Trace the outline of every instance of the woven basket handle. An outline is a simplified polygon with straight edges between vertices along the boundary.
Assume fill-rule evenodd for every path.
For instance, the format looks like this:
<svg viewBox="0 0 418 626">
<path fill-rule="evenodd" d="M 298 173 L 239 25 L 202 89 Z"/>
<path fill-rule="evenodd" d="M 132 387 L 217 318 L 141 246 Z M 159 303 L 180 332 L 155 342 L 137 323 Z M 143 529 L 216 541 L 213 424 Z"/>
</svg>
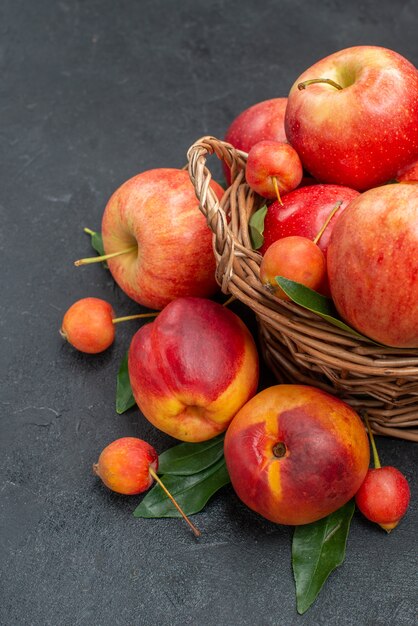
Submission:
<svg viewBox="0 0 418 626">
<path fill-rule="evenodd" d="M 216 278 L 225 294 L 233 291 L 228 285 L 233 278 L 235 269 L 239 269 L 235 261 L 237 257 L 248 257 L 248 261 L 259 265 L 260 255 L 252 249 L 248 231 L 248 221 L 258 202 L 256 196 L 245 182 L 245 169 L 247 154 L 236 149 L 230 144 L 210 136 L 205 136 L 194 143 L 189 149 L 187 155 L 189 176 L 194 186 L 200 209 L 205 216 L 208 224 L 214 234 L 214 251 L 217 267 Z M 232 184 L 226 191 L 220 202 L 210 186 L 212 176 L 206 165 L 207 156 L 216 154 L 219 159 L 224 161 L 231 170 Z"/>
</svg>

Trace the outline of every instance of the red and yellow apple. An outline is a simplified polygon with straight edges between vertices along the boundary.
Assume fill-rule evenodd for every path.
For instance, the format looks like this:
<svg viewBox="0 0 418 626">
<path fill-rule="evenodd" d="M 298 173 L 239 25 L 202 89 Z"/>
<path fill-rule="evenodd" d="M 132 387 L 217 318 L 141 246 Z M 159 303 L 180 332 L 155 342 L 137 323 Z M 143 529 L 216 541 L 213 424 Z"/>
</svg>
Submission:
<svg viewBox="0 0 418 626">
<path fill-rule="evenodd" d="M 207 440 L 224 431 L 235 414 L 256 391 L 258 382 L 258 355 L 252 335 L 238 316 L 223 306 L 210 300 L 197 298 L 179 298 L 169 303 L 153 322 L 142 327 L 133 337 L 129 351 L 128 366 L 133 395 L 144 416 L 160 430 L 182 441 L 196 442 Z"/>
<path fill-rule="evenodd" d="M 232 421 L 226 433 L 224 451 L 227 467 L 234 489 L 241 500 L 250 508 L 269 520 L 281 524 L 298 525 L 313 522 L 335 511 L 352 498 L 362 483 L 368 470 L 370 457 L 368 438 L 360 417 L 344 402 L 316 388 L 299 385 L 277 385 L 263 390 L 245 404 Z"/>
<path fill-rule="evenodd" d="M 318 242 L 318 247 L 326 254 L 331 232 L 337 220 L 349 203 L 360 194 L 356 190 L 339 185 L 316 184 L 296 189 L 283 197 L 283 206 L 276 202 L 272 203 L 268 208 L 264 222 L 264 243 L 260 250 L 263 255 L 270 245 L 275 241 L 284 237 L 293 236 L 302 236 L 313 240 L 318 234 L 337 203 L 341 202 L 339 209 L 332 218 Z"/>
<path fill-rule="evenodd" d="M 356 46 L 339 51 L 319 61 L 308 69 L 296 80 L 289 93 L 285 119 L 286 136 L 289 142 L 297 151 L 306 170 L 320 182 L 341 184 L 360 190 L 365 190 L 394 179 L 398 170 L 415 160 L 418 154 L 418 71 L 412 63 L 394 51 L 376 46 Z"/>
<path fill-rule="evenodd" d="M 146 171 L 126 181 L 111 197 L 105 209 L 102 222 L 103 243 L 106 254 L 122 253 L 106 261 L 114 279 L 125 293 L 134 300 L 149 308 L 160 309 L 177 297 L 188 296 L 208 297 L 216 293 L 215 266 L 212 244 L 212 233 L 199 209 L 194 189 L 186 170 L 162 168 Z M 211 189 L 220 200 L 223 194 L 222 188 L 211 180 Z"/>
<path fill-rule="evenodd" d="M 418 185 L 396 183 L 369 190 L 362 194 L 351 203 L 337 221 L 331 235 L 327 258 L 328 274 L 332 297 L 342 318 L 359 332 L 382 344 L 403 348 L 418 348 Z"/>
</svg>

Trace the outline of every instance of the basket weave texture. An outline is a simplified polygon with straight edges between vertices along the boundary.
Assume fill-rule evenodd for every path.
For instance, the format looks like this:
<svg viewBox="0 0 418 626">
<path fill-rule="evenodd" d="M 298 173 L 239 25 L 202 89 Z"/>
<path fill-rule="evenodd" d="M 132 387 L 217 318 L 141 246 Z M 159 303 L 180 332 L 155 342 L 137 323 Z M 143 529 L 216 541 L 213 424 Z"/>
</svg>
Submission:
<svg viewBox="0 0 418 626">
<path fill-rule="evenodd" d="M 293 303 L 280 300 L 266 291 L 259 278 L 261 255 L 252 249 L 248 226 L 249 218 L 265 201 L 251 190 L 244 179 L 247 154 L 214 137 L 206 136 L 195 142 L 188 151 L 188 170 L 203 212 L 214 235 L 214 251 L 217 267 L 216 278 L 224 294 L 231 294 L 253 310 L 257 318 L 263 356 L 279 382 L 288 382 L 315 386 L 341 398 L 361 414 L 367 412 L 373 432 L 418 442 L 418 350 L 381 347 L 366 339 L 362 339 L 330 324 L 319 316 Z M 232 183 L 219 203 L 209 185 L 212 176 L 206 165 L 208 156 L 214 154 L 231 168 Z"/>
</svg>

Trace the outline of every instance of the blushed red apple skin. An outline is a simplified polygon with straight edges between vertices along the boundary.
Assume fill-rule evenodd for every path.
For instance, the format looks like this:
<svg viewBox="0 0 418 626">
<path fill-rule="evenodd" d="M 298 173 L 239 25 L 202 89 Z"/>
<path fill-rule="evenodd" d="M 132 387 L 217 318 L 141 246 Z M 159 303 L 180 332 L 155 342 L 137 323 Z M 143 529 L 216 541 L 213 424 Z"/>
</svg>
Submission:
<svg viewBox="0 0 418 626">
<path fill-rule="evenodd" d="M 370 468 L 364 480 L 355 497 L 357 507 L 367 519 L 378 524 L 388 531 L 393 530 L 405 514 L 408 508 L 410 500 L 410 490 L 409 485 L 404 475 L 397 468 L 390 466 L 386 466 L 378 468 Z"/>
<path fill-rule="evenodd" d="M 90 297 L 77 300 L 66 312 L 63 319 L 60 332 L 61 336 L 67 340 L 73 347 L 82 352 L 90 354 L 96 354 L 105 350 L 113 343 L 115 336 L 115 330 L 113 322 L 114 312 L 110 304 L 102 299 Z"/>
<path fill-rule="evenodd" d="M 418 183 L 418 160 L 413 163 L 399 170 L 396 177 L 396 181 L 400 183 Z"/>
<path fill-rule="evenodd" d="M 150 466 L 156 472 L 158 468 L 158 456 L 156 450 L 149 444 L 143 440 L 133 437 L 124 437 L 114 441 L 103 449 L 96 464 L 92 465 L 94 473 L 99 476 L 104 484 L 113 491 L 125 495 L 135 495 L 146 491 L 153 484 L 153 479 L 149 472 Z"/>
<path fill-rule="evenodd" d="M 331 232 L 337 220 L 349 203 L 355 198 L 359 196 L 359 192 L 347 187 L 337 185 L 316 184 L 296 189 L 283 197 L 283 207 L 277 202 L 272 203 L 268 208 L 264 223 L 264 241 L 260 251 L 262 255 L 273 242 L 284 237 L 296 235 L 306 237 L 313 240 L 321 229 L 337 202 L 342 201 L 341 206 L 333 217 L 317 244 L 326 255 Z"/>
<path fill-rule="evenodd" d="M 199 208 L 194 189 L 186 170 L 161 168 L 146 171 L 128 180 L 115 191 L 105 209 L 102 222 L 103 243 L 106 254 L 127 249 L 137 243 L 137 250 L 109 259 L 108 266 L 116 282 L 129 297 L 146 307 L 160 309 L 177 297 L 187 296 L 210 297 L 219 289 L 215 279 L 215 261 L 212 245 L 212 232 Z M 220 200 L 224 190 L 215 182 L 211 180 L 211 188 Z"/>
<path fill-rule="evenodd" d="M 273 181 L 273 177 L 276 178 L 278 188 L 281 195 L 289 192 L 296 188 L 301 183 L 303 175 L 303 170 L 301 162 L 297 153 L 288 143 L 268 140 L 256 143 L 249 151 L 246 167 L 246 178 L 247 182 L 254 191 L 260 195 L 268 199 L 277 199 L 276 190 Z"/>
<path fill-rule="evenodd" d="M 300 75 L 290 90 L 285 120 L 286 135 L 289 142 L 297 151 L 304 166 L 318 182 L 342 184 L 363 191 L 394 179 L 398 170 L 418 157 L 418 70 L 406 59 L 394 51 L 376 46 L 357 46 L 339 51 L 319 61 Z M 344 89 L 339 90 L 327 84 L 311 84 L 303 90 L 298 90 L 298 84 L 307 79 L 331 78 Z"/>
<path fill-rule="evenodd" d="M 301 236 L 313 240 L 318 234 L 332 211 L 338 202 L 343 202 L 330 221 L 316 245 L 323 251 L 326 260 L 328 246 L 332 229 L 342 213 L 352 200 L 360 195 L 358 191 L 340 185 L 315 184 L 299 188 L 283 196 L 281 205 L 277 202 L 272 203 L 268 208 L 264 223 L 264 241 L 260 251 L 263 256 L 271 244 L 282 238 L 292 236 Z M 327 273 L 320 289 L 324 295 L 330 295 Z"/>
<path fill-rule="evenodd" d="M 225 141 L 231 144 L 237 149 L 241 150 L 248 153 L 253 146 L 260 141 L 271 140 L 283 142 L 287 142 L 284 124 L 285 113 L 287 102 L 287 98 L 275 98 L 259 102 L 249 107 L 243 111 L 233 120 L 228 129 L 225 136 Z M 231 181 L 229 168 L 223 163 L 224 173 L 229 186 Z"/>
<path fill-rule="evenodd" d="M 257 350 L 251 334 L 239 317 L 223 306 L 207 299 L 191 298 L 180 298 L 168 304 L 153 322 L 142 327 L 133 337 L 129 351 L 128 366 L 133 395 L 144 416 L 160 430 L 180 440 L 194 442 L 207 440 L 224 431 L 239 408 L 256 392 L 259 372 Z"/>
<path fill-rule="evenodd" d="M 241 500 L 250 508 L 272 522 L 281 524 L 296 525 L 310 523 L 326 516 L 339 508 L 352 498 L 362 483 L 367 472 L 370 458 L 369 445 L 366 432 L 359 416 L 344 402 L 316 388 L 299 385 L 277 385 L 261 391 L 242 407 L 229 426 L 225 438 L 224 451 L 227 467 L 234 489 Z M 279 441 L 285 444 L 285 455 L 280 458 L 276 457 L 273 450 Z"/>
<path fill-rule="evenodd" d="M 337 309 L 343 319 L 361 333 L 380 343 L 390 346 L 404 348 L 418 348 L 418 185 L 391 184 L 367 191 L 352 202 L 335 224 L 328 249 L 327 264 L 331 293 Z"/>
<path fill-rule="evenodd" d="M 276 241 L 266 251 L 261 261 L 260 268 L 260 279 L 263 284 L 268 285 L 271 291 L 279 298 L 286 300 L 290 299 L 275 280 L 275 276 L 281 276 L 300 283 L 309 288 L 318 291 L 324 290 L 324 283 L 326 276 L 326 262 L 324 254 L 318 246 L 310 239 L 298 236 L 290 236 Z"/>
</svg>

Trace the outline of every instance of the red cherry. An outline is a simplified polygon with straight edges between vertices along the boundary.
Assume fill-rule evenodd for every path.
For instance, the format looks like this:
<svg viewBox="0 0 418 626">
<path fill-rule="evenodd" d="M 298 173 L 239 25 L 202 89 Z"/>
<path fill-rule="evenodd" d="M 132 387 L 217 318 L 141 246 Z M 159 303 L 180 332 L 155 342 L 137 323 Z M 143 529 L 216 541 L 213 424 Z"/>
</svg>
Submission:
<svg viewBox="0 0 418 626">
<path fill-rule="evenodd" d="M 366 518 L 373 522 L 377 523 L 388 532 L 395 528 L 408 509 L 410 498 L 410 490 L 409 485 L 404 475 L 397 468 L 390 466 L 385 466 L 372 469 L 369 469 L 365 479 L 357 493 L 355 499 L 357 506 Z"/>
</svg>

